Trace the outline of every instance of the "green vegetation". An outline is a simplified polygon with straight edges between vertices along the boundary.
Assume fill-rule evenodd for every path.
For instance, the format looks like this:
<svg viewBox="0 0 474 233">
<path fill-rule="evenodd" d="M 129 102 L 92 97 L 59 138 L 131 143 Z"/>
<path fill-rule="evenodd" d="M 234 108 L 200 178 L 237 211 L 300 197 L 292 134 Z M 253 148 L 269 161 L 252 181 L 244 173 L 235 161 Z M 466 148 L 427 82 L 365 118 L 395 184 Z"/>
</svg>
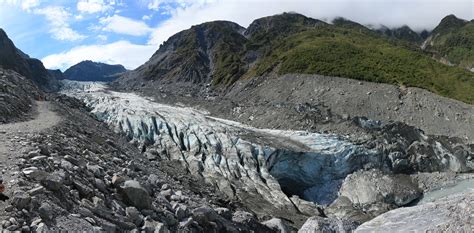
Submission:
<svg viewBox="0 0 474 233">
<path fill-rule="evenodd" d="M 223 84 L 225 85 L 229 85 L 236 81 L 245 71 L 243 68 L 244 64 L 241 60 L 241 54 L 244 48 L 244 44 L 246 40 L 243 36 L 228 27 L 225 27 L 221 25 L 216 25 L 217 29 L 220 33 L 220 37 L 216 42 L 214 51 L 211 55 L 213 59 L 214 63 L 214 71 L 212 75 L 213 77 L 212 81 L 213 85 Z"/>
<path fill-rule="evenodd" d="M 379 82 L 411 86 L 423 88 L 447 97 L 454 98 L 474 105 L 474 74 L 460 68 L 443 65 L 427 56 L 419 51 L 413 51 L 397 45 L 381 37 L 365 33 L 363 31 L 326 25 L 324 26 L 294 34 L 272 44 L 271 52 L 266 54 L 252 69 L 247 72 L 246 77 L 259 76 L 274 70 L 279 74 L 296 73 L 317 74 L 343 77 L 374 82 Z"/>
</svg>

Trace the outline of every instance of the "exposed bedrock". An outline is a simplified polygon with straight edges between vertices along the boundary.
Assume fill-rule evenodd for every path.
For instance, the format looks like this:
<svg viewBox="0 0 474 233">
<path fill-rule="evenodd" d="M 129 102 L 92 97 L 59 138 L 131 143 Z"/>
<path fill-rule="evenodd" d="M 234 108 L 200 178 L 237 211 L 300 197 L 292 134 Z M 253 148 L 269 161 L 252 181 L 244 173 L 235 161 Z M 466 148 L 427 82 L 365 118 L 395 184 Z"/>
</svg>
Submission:
<svg viewBox="0 0 474 233">
<path fill-rule="evenodd" d="M 431 137 L 412 127 L 397 123 L 388 125 L 373 125 L 365 119 L 358 119 L 356 123 L 373 131 L 374 138 L 362 144 L 356 144 L 340 136 L 294 131 L 256 129 L 236 122 L 211 117 L 203 112 L 188 108 L 163 105 L 135 94 L 105 91 L 100 84 L 88 84 L 79 88 L 67 88 L 72 83 L 66 82 L 65 93 L 81 99 L 88 105 L 99 119 L 106 122 L 117 131 L 126 134 L 132 143 L 140 147 L 150 160 L 170 159 L 180 161 L 192 174 L 201 176 L 209 183 L 216 186 L 230 197 L 237 198 L 258 214 L 268 214 L 264 207 L 259 207 L 259 200 L 268 201 L 274 208 L 289 214 L 297 212 L 307 215 L 320 215 L 318 207 L 307 200 L 326 206 L 344 194 L 344 188 L 358 187 L 348 181 L 348 175 L 359 170 L 378 169 L 374 176 L 386 178 L 387 182 L 398 183 L 398 176 L 394 177 L 390 173 L 409 173 L 421 171 L 444 171 L 467 172 L 473 170 L 473 147 L 451 138 Z M 394 190 L 387 190 L 384 199 L 391 200 L 383 212 L 395 207 L 404 205 L 420 195 L 418 191 L 409 197 L 393 196 Z M 379 203 L 386 203 L 377 196 L 374 200 L 372 192 L 368 197 L 347 197 L 351 203 L 367 199 Z M 356 212 L 363 209 L 352 208 Z"/>
</svg>

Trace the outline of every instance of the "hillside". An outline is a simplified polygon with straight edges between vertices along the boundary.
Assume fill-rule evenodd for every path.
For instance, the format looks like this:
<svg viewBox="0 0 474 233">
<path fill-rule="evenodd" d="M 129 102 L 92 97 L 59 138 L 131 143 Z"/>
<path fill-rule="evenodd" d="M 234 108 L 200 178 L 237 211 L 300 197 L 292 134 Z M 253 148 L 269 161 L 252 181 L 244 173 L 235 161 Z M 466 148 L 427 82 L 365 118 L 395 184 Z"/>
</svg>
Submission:
<svg viewBox="0 0 474 233">
<path fill-rule="evenodd" d="M 31 58 L 20 50 L 15 47 L 14 43 L 10 40 L 5 32 L 0 28 L 0 67 L 7 69 L 13 70 L 31 80 L 37 85 L 44 90 L 49 91 L 54 91 L 58 89 L 58 83 L 56 79 L 52 77 L 43 65 L 41 61 L 37 59 Z"/>
<path fill-rule="evenodd" d="M 84 61 L 72 66 L 65 71 L 64 74 L 65 79 L 73 80 L 78 81 L 102 81 L 107 82 L 115 80 L 120 75 L 127 70 L 121 65 L 111 65 L 103 63 L 96 62 L 90 61 Z"/>
<path fill-rule="evenodd" d="M 263 75 L 274 70 L 279 74 L 299 73 L 343 77 L 374 82 L 389 83 L 423 88 L 438 94 L 474 104 L 474 74 L 459 68 L 443 65 L 421 53 L 397 46 L 382 38 L 359 31 L 328 26 L 322 28 L 310 30 L 292 35 L 273 45 L 271 51 L 252 68 L 247 73 L 250 77 Z"/>
<path fill-rule="evenodd" d="M 467 21 L 460 19 L 453 15 L 449 15 L 442 19 L 440 23 L 433 31 L 431 35 L 423 44 L 423 48 L 428 51 L 434 52 L 438 58 L 445 58 L 449 63 L 469 69 L 474 69 L 474 20 Z"/>
<path fill-rule="evenodd" d="M 217 89 L 226 87 L 238 80 L 264 76 L 275 73 L 279 75 L 292 73 L 315 74 L 343 77 L 374 82 L 387 83 L 424 88 L 435 93 L 469 103 L 474 103 L 474 74 L 462 69 L 441 64 L 420 50 L 399 39 L 394 40 L 350 21 L 341 20 L 331 25 L 299 14 L 286 13 L 255 20 L 246 30 L 234 23 L 220 21 L 201 24 L 176 34 L 163 44 L 148 62 L 133 71 L 126 74 L 117 82 L 119 86 L 140 88 L 147 81 L 191 83 L 203 84 L 212 83 Z M 392 35 L 416 41 L 421 40 L 407 26 L 393 31 Z"/>
</svg>

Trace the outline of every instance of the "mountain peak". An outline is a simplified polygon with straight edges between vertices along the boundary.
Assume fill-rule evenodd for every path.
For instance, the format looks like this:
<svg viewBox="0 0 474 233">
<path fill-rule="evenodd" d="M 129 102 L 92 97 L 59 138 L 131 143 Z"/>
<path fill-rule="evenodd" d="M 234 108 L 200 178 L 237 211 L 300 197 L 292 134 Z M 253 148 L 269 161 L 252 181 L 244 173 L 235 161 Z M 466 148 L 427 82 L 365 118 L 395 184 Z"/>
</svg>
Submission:
<svg viewBox="0 0 474 233">
<path fill-rule="evenodd" d="M 433 34 L 435 34 L 451 30 L 459 28 L 463 26 L 467 23 L 467 21 L 459 18 L 452 14 L 450 14 L 442 19 L 437 27 L 433 30 Z"/>
<path fill-rule="evenodd" d="M 368 28 L 358 23 L 342 17 L 336 17 L 333 21 L 332 19 L 332 24 L 335 26 L 348 28 L 363 29 L 368 30 Z"/>
<path fill-rule="evenodd" d="M 296 13 L 292 12 L 285 12 L 285 13 L 264 17 L 253 21 L 250 25 L 245 32 L 245 36 L 251 37 L 258 34 L 265 33 L 272 33 L 287 34 L 296 31 L 300 30 L 302 28 L 314 27 L 318 25 L 327 24 L 323 21 L 307 17 L 301 14 Z"/>
</svg>

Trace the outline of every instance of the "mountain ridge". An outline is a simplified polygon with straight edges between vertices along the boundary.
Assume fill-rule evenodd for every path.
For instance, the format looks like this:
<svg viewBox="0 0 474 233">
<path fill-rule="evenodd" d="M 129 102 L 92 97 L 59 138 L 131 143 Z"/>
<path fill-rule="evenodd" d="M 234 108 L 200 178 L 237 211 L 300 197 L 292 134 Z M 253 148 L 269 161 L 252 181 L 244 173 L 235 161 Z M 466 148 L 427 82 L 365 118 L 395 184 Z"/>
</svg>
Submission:
<svg viewBox="0 0 474 233">
<path fill-rule="evenodd" d="M 424 51 L 417 46 L 423 38 L 407 26 L 392 30 L 388 36 L 376 31 L 370 30 L 359 24 L 346 20 L 340 20 L 330 24 L 295 13 L 284 13 L 282 14 L 257 19 L 246 29 L 227 21 L 210 22 L 197 25 L 174 35 L 159 48 L 148 62 L 133 71 L 128 72 L 116 81 L 115 86 L 140 89 L 141 84 L 163 82 L 168 83 L 181 82 L 199 84 L 194 87 L 204 90 L 203 85 L 211 84 L 212 89 L 225 89 L 237 80 L 275 74 L 279 75 L 292 73 L 313 74 L 351 78 L 368 81 L 410 86 L 423 88 L 438 94 L 473 104 L 474 98 L 471 94 L 474 90 L 474 79 L 473 74 L 462 69 L 441 64 L 431 58 L 431 54 Z"/>
</svg>

